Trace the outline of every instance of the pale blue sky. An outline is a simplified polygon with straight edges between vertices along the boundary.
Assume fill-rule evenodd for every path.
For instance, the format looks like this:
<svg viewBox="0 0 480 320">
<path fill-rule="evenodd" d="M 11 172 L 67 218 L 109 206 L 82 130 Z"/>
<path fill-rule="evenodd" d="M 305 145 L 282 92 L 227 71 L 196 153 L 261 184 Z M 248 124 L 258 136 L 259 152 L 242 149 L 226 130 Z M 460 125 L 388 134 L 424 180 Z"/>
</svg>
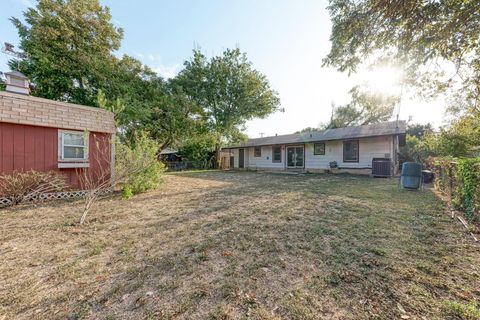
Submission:
<svg viewBox="0 0 480 320">
<path fill-rule="evenodd" d="M 329 51 L 330 20 L 326 9 L 327 1 L 311 0 L 222 0 L 197 1 L 193 0 L 169 1 L 141 0 L 101 0 L 101 3 L 110 7 L 114 23 L 124 29 L 125 33 L 119 54 L 126 53 L 139 59 L 165 77 L 173 76 L 182 67 L 183 61 L 190 57 L 193 47 L 197 45 L 208 55 L 220 54 L 225 48 L 238 47 L 247 53 L 255 68 L 266 74 L 273 88 L 279 93 L 284 113 L 278 112 L 265 119 L 249 121 L 246 132 L 252 137 L 257 137 L 262 133 L 269 135 L 290 133 L 308 126 L 314 127 L 328 120 L 331 112 L 331 103 L 341 104 L 348 101 L 347 91 L 354 85 L 371 77 L 368 72 L 351 78 L 334 70 L 321 67 L 321 60 Z M 404 98 L 400 111 L 400 118 L 407 120 L 411 115 L 414 122 L 442 124 L 443 104 L 441 100 L 429 103 Z M 20 17 L 22 13 L 35 0 L 1 0 L 3 4 L 0 16 L 0 42 L 19 43 L 16 30 L 7 18 L 13 16 Z M 7 71 L 7 57 L 0 53 L 0 71 Z M 381 85 L 387 74 L 377 74 L 374 80 Z"/>
</svg>

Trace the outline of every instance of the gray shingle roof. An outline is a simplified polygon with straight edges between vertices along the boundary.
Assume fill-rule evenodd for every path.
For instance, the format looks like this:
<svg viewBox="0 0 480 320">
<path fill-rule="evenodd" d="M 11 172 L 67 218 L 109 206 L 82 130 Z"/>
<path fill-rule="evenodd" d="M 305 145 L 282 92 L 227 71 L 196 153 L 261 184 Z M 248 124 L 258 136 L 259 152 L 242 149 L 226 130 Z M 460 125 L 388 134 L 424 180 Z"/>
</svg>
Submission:
<svg viewBox="0 0 480 320">
<path fill-rule="evenodd" d="M 318 141 L 339 140 L 367 137 L 383 136 L 387 135 L 402 134 L 406 134 L 406 121 L 393 121 L 391 122 L 387 122 L 369 125 L 348 127 L 335 129 L 330 129 L 319 131 L 304 132 L 296 134 L 281 135 L 254 139 L 249 139 L 248 141 L 226 147 L 226 149 L 231 148 L 247 147 L 268 145 L 289 144 L 301 143 Z"/>
<path fill-rule="evenodd" d="M 160 154 L 162 155 L 169 154 L 173 154 L 178 153 L 178 150 L 173 149 L 169 148 L 164 148 L 166 149 L 161 150 Z"/>
</svg>

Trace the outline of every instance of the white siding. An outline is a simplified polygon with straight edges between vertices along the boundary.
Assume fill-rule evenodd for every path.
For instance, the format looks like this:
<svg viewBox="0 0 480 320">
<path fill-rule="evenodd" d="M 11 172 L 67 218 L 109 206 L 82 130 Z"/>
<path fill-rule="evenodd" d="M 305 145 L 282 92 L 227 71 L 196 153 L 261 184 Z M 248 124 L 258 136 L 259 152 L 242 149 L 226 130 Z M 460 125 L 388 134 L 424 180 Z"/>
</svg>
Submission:
<svg viewBox="0 0 480 320">
<path fill-rule="evenodd" d="M 238 168 L 239 166 L 239 160 L 238 155 L 239 157 L 239 152 L 238 150 L 240 149 L 232 149 L 232 154 L 234 158 L 234 168 Z"/>
<path fill-rule="evenodd" d="M 343 140 L 333 141 L 324 141 L 325 145 L 325 155 L 313 155 L 313 149 L 314 143 L 305 143 L 305 169 L 329 169 L 329 163 L 333 161 L 337 162 L 338 167 L 343 168 L 371 168 L 372 159 L 377 157 L 384 158 L 387 154 L 393 161 L 394 157 L 394 136 L 384 136 L 378 137 L 355 139 L 351 140 L 359 140 L 359 162 L 343 162 Z M 245 159 L 244 163 L 246 168 L 257 169 L 285 169 L 285 164 L 286 146 L 282 145 L 282 153 L 281 151 L 282 160 L 280 163 L 276 162 L 272 162 L 272 146 L 261 146 L 261 157 L 254 157 L 254 147 L 244 148 Z M 232 149 L 234 160 L 234 167 L 239 168 L 239 149 Z"/>
<path fill-rule="evenodd" d="M 280 169 L 284 168 L 285 150 L 282 145 L 282 162 L 272 162 L 272 155 L 273 150 L 272 146 L 261 146 L 261 157 L 254 157 L 254 148 L 252 147 L 248 148 L 248 166 L 253 169 L 258 168 L 275 168 Z"/>
<path fill-rule="evenodd" d="M 239 168 L 239 149 L 232 149 L 232 154 L 234 157 L 234 168 Z M 244 168 L 248 168 L 249 162 L 249 153 L 248 149 L 250 148 L 243 148 L 244 150 Z"/>
<path fill-rule="evenodd" d="M 371 168 L 372 159 L 378 157 L 385 157 L 386 154 L 393 159 L 393 140 L 392 136 L 388 136 L 382 137 L 365 138 L 359 139 L 359 162 L 343 162 L 343 141 L 325 141 L 325 155 L 313 155 L 313 143 L 307 143 L 305 151 L 306 156 L 306 168 L 317 169 L 329 169 L 329 162 L 336 161 L 339 167 L 344 168 Z"/>
</svg>

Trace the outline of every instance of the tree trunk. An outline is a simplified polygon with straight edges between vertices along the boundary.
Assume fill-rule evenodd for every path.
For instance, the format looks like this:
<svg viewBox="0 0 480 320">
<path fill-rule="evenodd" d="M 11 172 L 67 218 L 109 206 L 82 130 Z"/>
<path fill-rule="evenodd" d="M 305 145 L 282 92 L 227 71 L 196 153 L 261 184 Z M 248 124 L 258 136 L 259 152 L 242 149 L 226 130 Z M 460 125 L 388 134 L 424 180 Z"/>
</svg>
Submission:
<svg viewBox="0 0 480 320">
<path fill-rule="evenodd" d="M 215 145 L 215 169 L 218 169 L 220 166 L 220 143 L 218 140 Z"/>
</svg>

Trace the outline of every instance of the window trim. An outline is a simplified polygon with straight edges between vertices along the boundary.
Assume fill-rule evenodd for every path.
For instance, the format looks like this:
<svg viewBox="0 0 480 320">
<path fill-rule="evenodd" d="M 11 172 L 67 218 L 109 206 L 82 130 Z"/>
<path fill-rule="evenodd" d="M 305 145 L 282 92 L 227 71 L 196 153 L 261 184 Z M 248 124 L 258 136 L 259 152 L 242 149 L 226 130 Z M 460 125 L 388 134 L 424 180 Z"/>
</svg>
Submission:
<svg viewBox="0 0 480 320">
<path fill-rule="evenodd" d="M 262 147 L 260 146 L 256 147 L 254 147 L 254 157 L 261 157 L 261 155 Z M 257 148 L 259 151 L 258 155 L 257 153 Z"/>
<path fill-rule="evenodd" d="M 359 140 L 344 140 L 343 143 L 343 162 L 352 163 L 358 163 L 359 161 Z M 349 143 L 356 142 L 357 145 L 356 160 L 347 160 L 345 157 L 345 147 L 347 142 Z"/>
<path fill-rule="evenodd" d="M 280 146 L 272 146 L 272 163 L 282 163 L 282 147 Z M 275 154 L 274 149 L 277 148 L 280 150 L 279 155 L 280 155 L 280 159 L 279 160 L 275 160 Z"/>
<path fill-rule="evenodd" d="M 89 132 L 85 131 L 58 130 L 58 162 L 89 162 Z M 65 158 L 64 153 L 64 146 L 71 147 L 80 147 L 84 148 L 84 158 Z M 84 139 L 84 145 L 65 145 L 64 140 L 64 134 L 71 134 L 82 135 Z"/>
<path fill-rule="evenodd" d="M 325 151 L 326 146 L 324 142 L 318 142 L 313 144 L 313 154 L 316 155 L 325 155 L 326 151 L 326 149 Z M 323 153 L 316 153 L 315 149 L 316 145 L 323 145 Z"/>
</svg>

